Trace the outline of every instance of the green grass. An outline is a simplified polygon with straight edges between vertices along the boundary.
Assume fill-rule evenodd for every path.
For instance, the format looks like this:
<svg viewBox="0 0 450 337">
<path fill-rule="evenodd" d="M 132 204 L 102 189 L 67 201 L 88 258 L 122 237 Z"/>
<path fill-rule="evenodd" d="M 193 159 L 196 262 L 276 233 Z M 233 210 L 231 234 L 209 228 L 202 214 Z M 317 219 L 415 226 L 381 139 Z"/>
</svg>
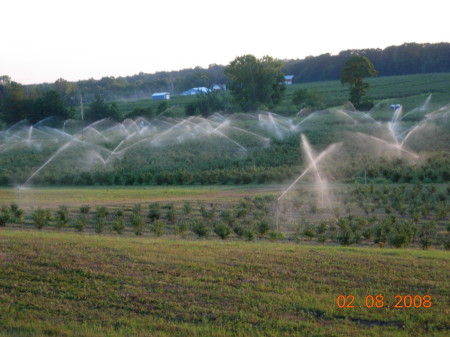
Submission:
<svg viewBox="0 0 450 337">
<path fill-rule="evenodd" d="M 449 104 L 450 100 L 450 94 L 449 90 L 450 84 L 450 73 L 438 73 L 436 74 L 425 74 L 382 77 L 377 77 L 366 79 L 370 86 L 369 90 L 367 94 L 367 98 L 377 103 L 383 100 L 393 100 L 392 103 L 398 103 L 403 105 L 405 112 L 423 104 L 429 94 L 433 93 L 432 103 L 438 106 Z M 287 87 L 286 94 L 283 103 L 283 107 L 276 108 L 283 110 L 291 104 L 293 92 L 299 88 L 304 88 L 312 90 L 316 90 L 321 93 L 325 106 L 330 106 L 341 105 L 344 101 L 348 101 L 348 87 L 341 84 L 340 81 L 320 81 L 293 85 Z"/>
<path fill-rule="evenodd" d="M 22 206 L 47 207 L 62 205 L 76 205 L 89 204 L 104 205 L 120 203 L 121 204 L 160 201 L 205 200 L 218 200 L 237 199 L 241 197 L 262 194 L 267 194 L 268 189 L 277 191 L 281 189 L 280 187 L 260 186 L 218 186 L 176 186 L 172 187 L 156 186 L 122 187 L 118 186 L 106 187 L 41 187 L 21 189 L 0 187 L 0 205 L 8 205 L 12 203 L 17 203 Z"/>
<path fill-rule="evenodd" d="M 140 109 L 151 108 L 155 113 L 159 105 L 162 102 L 167 102 L 169 106 L 169 112 L 170 108 L 174 109 L 178 107 L 183 107 L 183 113 L 184 111 L 184 105 L 191 102 L 197 98 L 194 96 L 173 96 L 170 100 L 164 101 L 154 101 L 150 98 L 146 99 L 134 100 L 125 100 L 116 102 L 118 108 L 122 115 L 125 115 L 135 109 Z"/>
<path fill-rule="evenodd" d="M 392 250 L 305 246 L 286 244 L 253 243 L 105 237 L 6 230 L 0 232 L 0 336 L 145 336 L 149 335 L 166 336 L 255 336 L 260 335 L 283 336 L 447 336 L 450 328 L 449 311 L 450 289 L 448 281 L 450 274 L 449 252 L 440 251 Z M 387 304 L 393 305 L 395 295 L 432 295 L 432 306 L 428 308 L 364 308 L 365 296 L 383 294 Z M 338 295 L 354 295 L 356 308 L 338 308 L 335 301 Z"/>
<path fill-rule="evenodd" d="M 437 73 L 435 74 L 425 74 L 377 77 L 366 79 L 370 86 L 367 96 L 368 98 L 377 102 L 384 100 L 394 99 L 395 103 L 399 103 L 404 105 L 406 111 L 421 105 L 430 93 L 433 93 L 433 103 L 440 105 L 444 105 L 450 103 L 450 93 L 448 90 L 450 86 L 450 73 Z M 292 93 L 299 88 L 303 88 L 316 90 L 321 93 L 324 104 L 328 107 L 339 105 L 348 100 L 348 87 L 343 85 L 337 80 L 333 81 L 324 81 L 304 83 L 287 86 L 285 96 L 282 104 L 273 110 L 284 113 L 288 112 L 293 113 L 298 111 L 292 104 Z M 137 108 L 141 109 L 151 107 L 155 112 L 161 101 L 153 101 L 150 98 L 146 99 L 117 101 L 116 103 L 119 110 L 123 116 Z M 167 102 L 171 108 L 166 114 L 170 115 L 178 116 L 184 113 L 184 106 L 188 103 L 195 101 L 196 96 L 174 96 Z"/>
</svg>

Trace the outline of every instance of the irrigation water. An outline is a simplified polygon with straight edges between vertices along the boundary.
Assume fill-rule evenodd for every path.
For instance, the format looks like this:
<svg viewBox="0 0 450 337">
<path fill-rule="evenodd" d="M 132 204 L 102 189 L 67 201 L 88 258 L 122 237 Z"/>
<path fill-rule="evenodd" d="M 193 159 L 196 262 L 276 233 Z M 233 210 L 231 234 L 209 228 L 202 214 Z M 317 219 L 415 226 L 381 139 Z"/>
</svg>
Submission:
<svg viewBox="0 0 450 337">
<path fill-rule="evenodd" d="M 192 149 L 198 147 L 197 156 L 207 151 L 219 156 L 227 155 L 231 158 L 244 158 L 256 150 L 270 147 L 274 140 L 279 140 L 304 133 L 312 132 L 325 125 L 333 132 L 342 128 L 376 147 L 381 148 L 380 152 L 418 159 L 421 156 L 408 146 L 411 140 L 420 138 L 423 132 L 432 125 L 438 125 L 443 119 L 448 120 L 450 106 L 445 106 L 430 112 L 431 94 L 421 106 L 405 113 L 402 106 L 392 112 L 390 121 L 377 120 L 375 112 L 364 113 L 353 109 L 335 109 L 313 112 L 305 116 L 288 117 L 269 112 L 225 114 L 215 113 L 206 118 L 196 116 L 180 119 L 166 117 L 126 119 L 120 123 L 105 118 L 84 126 L 84 120 L 59 120 L 51 116 L 31 126 L 26 121 L 22 121 L 0 132 L 0 163 L 17 163 L 14 172 L 10 173 L 15 184 L 27 186 L 32 184 L 37 177 L 50 168 L 64 166 L 67 171 L 73 170 L 77 172 L 93 169 L 112 169 L 117 161 L 126 160 L 132 161 L 136 152 L 152 153 L 180 147 L 180 153 L 187 148 Z M 301 145 L 308 163 L 305 170 L 314 172 L 316 183 L 322 190 L 326 189 L 326 177 L 322 175 L 317 167 L 321 155 L 332 151 L 324 150 L 316 157 L 306 137 L 302 136 Z M 422 113 L 423 119 L 413 123 L 406 120 L 413 112 Z M 17 153 L 28 155 L 31 165 L 22 165 L 23 159 Z M 326 204 L 325 193 L 319 204 Z M 364 149 L 369 155 L 371 150 Z M 33 160 L 35 154 L 37 159 Z"/>
<path fill-rule="evenodd" d="M 321 206 L 324 206 L 325 195 L 328 189 L 326 180 L 322 179 L 318 166 L 322 159 L 327 156 L 338 148 L 341 144 L 337 143 L 331 145 L 326 149 L 316 156 L 314 156 L 312 149 L 306 137 L 301 133 L 301 142 L 303 150 L 307 156 L 308 160 L 308 166 L 281 194 L 277 199 L 276 210 L 276 224 L 277 232 L 279 229 L 279 212 L 280 202 L 286 195 L 291 189 L 295 187 L 297 183 L 312 170 L 317 178 L 317 190 L 321 200 Z"/>
</svg>

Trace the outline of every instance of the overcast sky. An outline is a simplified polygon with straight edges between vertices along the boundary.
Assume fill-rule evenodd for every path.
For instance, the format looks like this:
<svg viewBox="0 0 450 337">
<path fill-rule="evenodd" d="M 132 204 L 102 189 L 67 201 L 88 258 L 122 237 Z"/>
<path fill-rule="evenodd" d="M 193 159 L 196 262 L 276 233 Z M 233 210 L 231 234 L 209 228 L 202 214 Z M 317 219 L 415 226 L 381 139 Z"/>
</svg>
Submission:
<svg viewBox="0 0 450 337">
<path fill-rule="evenodd" d="M 219 1 L 193 0 L 163 0 L 159 1 L 129 0 L 80 0 L 76 1 L 56 0 L 1 0 L 0 75 L 9 75 L 13 80 L 24 84 L 50 82 L 63 78 L 70 81 L 108 76 L 126 76 L 144 72 L 169 71 L 198 66 L 205 67 L 213 63 L 226 65 L 237 56 L 250 53 L 258 57 L 268 55 L 282 59 L 300 58 L 328 53 L 335 54 L 344 49 L 381 48 L 406 42 L 450 42 L 450 33 L 446 0 L 411 1 L 395 0 L 366 1 L 362 0 L 279 0 L 267 1 L 229 0 Z"/>
</svg>

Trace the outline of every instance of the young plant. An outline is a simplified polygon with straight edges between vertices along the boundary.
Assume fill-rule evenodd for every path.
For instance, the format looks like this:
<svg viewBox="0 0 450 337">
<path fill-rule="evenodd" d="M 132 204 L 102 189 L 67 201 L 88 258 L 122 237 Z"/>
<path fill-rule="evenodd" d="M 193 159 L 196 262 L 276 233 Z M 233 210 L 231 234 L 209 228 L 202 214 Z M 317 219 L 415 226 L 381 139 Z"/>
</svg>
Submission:
<svg viewBox="0 0 450 337">
<path fill-rule="evenodd" d="M 205 220 L 209 220 L 213 218 L 215 215 L 216 210 L 214 206 L 210 206 L 212 207 L 208 210 L 203 204 L 201 205 L 199 210 L 201 215 Z"/>
<path fill-rule="evenodd" d="M 316 235 L 316 232 L 314 226 L 311 224 L 307 224 L 304 228 L 302 232 L 302 235 L 308 238 L 308 240 L 312 240 Z"/>
<path fill-rule="evenodd" d="M 388 242 L 392 245 L 397 248 L 401 248 L 413 241 L 414 238 L 417 231 L 417 227 L 415 225 L 412 221 L 401 220 L 397 220 L 393 225 L 389 234 L 388 238 Z"/>
<path fill-rule="evenodd" d="M 419 226 L 418 233 L 419 243 L 422 249 L 427 249 L 432 245 L 434 237 L 435 237 L 436 231 L 437 226 L 435 222 L 429 221 L 423 223 Z"/>
<path fill-rule="evenodd" d="M 161 237 L 164 233 L 165 225 L 163 221 L 161 220 L 155 220 L 152 224 L 151 229 L 154 234 L 158 237 Z"/>
<path fill-rule="evenodd" d="M 151 203 L 149 206 L 148 218 L 152 221 L 154 221 L 160 219 L 161 215 L 161 208 L 159 203 L 157 202 L 153 202 L 155 203 Z"/>
<path fill-rule="evenodd" d="M 176 234 L 177 234 L 184 238 L 185 237 L 187 232 L 189 229 L 189 225 L 187 221 L 179 221 L 175 228 Z"/>
<path fill-rule="evenodd" d="M 90 210 L 90 206 L 86 205 L 84 205 L 80 207 L 80 214 L 76 220 L 75 224 L 75 228 L 80 232 L 84 231 L 89 222 L 88 214 Z"/>
<path fill-rule="evenodd" d="M 221 223 L 218 223 L 214 228 L 214 233 L 220 237 L 223 240 L 227 239 L 230 234 L 231 234 L 231 230 L 229 226 L 225 224 Z"/>
<path fill-rule="evenodd" d="M 98 207 L 97 206 L 96 213 L 95 221 L 96 220 L 95 227 L 95 231 L 99 234 L 103 232 L 104 230 L 106 219 L 106 218 L 108 215 L 108 211 L 106 207 L 102 206 Z"/>
<path fill-rule="evenodd" d="M 246 229 L 245 231 L 244 229 L 244 233 L 243 236 L 246 240 L 247 241 L 254 241 L 255 237 L 255 233 L 251 230 L 250 229 Z"/>
<path fill-rule="evenodd" d="M 116 216 L 116 218 L 112 226 L 112 229 L 119 234 L 119 235 L 123 233 L 125 229 L 125 224 L 124 215 L 122 210 L 118 210 Z"/>
<path fill-rule="evenodd" d="M 66 226 L 69 222 L 69 213 L 67 207 L 63 205 L 61 205 L 55 212 L 56 226 L 59 229 Z"/>
<path fill-rule="evenodd" d="M 284 237 L 283 233 L 281 232 L 279 232 L 272 230 L 268 232 L 268 237 L 271 242 L 274 242 L 278 240 L 282 240 Z"/>
<path fill-rule="evenodd" d="M 167 211 L 166 215 L 169 222 L 173 223 L 175 222 L 176 214 L 175 209 L 173 204 L 170 204 L 166 206 Z"/>
<path fill-rule="evenodd" d="M 10 220 L 10 213 L 9 209 L 5 206 L 2 206 L 0 210 L 0 227 L 4 227 Z"/>
<path fill-rule="evenodd" d="M 195 234 L 200 238 L 203 237 L 207 237 L 208 233 L 209 233 L 209 229 L 205 221 L 194 220 L 191 224 L 191 231 Z"/>
<path fill-rule="evenodd" d="M 131 218 L 131 222 L 133 229 L 134 234 L 137 235 L 141 235 L 143 234 L 144 226 L 145 222 L 143 217 L 141 214 L 141 208 L 140 204 L 135 204 L 135 205 L 132 210 Z M 159 208 L 159 203 L 158 206 Z"/>
<path fill-rule="evenodd" d="M 257 222 L 256 222 L 255 226 L 257 232 L 260 237 L 264 237 L 270 229 L 270 224 L 268 220 L 261 220 Z"/>
<path fill-rule="evenodd" d="M 186 216 L 187 215 L 191 214 L 192 211 L 192 207 L 190 202 L 189 201 L 185 201 L 183 205 L 183 212 Z"/>
<path fill-rule="evenodd" d="M 11 218 L 10 221 L 14 223 L 18 223 L 20 224 L 24 222 L 23 215 L 24 215 L 24 211 L 21 209 L 20 209 L 18 205 L 14 203 L 13 202 L 10 206 L 10 214 Z"/>
<path fill-rule="evenodd" d="M 38 208 L 32 212 L 31 217 L 33 221 L 33 225 L 38 229 L 42 229 L 43 227 L 47 225 L 50 220 L 50 215 L 49 210 Z"/>
</svg>

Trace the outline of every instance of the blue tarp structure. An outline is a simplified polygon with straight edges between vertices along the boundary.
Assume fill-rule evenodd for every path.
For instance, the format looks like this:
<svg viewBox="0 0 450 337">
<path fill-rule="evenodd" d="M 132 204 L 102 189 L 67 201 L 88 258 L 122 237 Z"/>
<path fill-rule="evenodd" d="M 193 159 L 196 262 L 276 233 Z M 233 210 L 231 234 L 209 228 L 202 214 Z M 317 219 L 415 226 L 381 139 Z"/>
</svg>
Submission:
<svg viewBox="0 0 450 337">
<path fill-rule="evenodd" d="M 152 94 L 152 100 L 169 100 L 170 98 L 170 93 L 168 92 L 163 92 L 159 93 L 156 93 Z"/>
</svg>

